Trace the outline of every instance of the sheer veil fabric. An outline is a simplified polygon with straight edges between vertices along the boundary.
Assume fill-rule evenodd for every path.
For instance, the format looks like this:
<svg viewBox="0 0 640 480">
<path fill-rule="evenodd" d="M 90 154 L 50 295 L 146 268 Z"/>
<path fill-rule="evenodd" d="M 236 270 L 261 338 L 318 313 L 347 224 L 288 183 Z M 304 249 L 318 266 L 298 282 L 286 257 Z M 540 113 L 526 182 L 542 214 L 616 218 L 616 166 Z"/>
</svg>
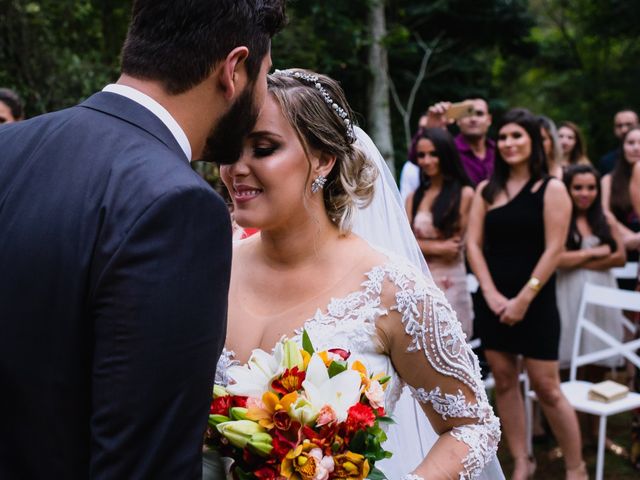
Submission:
<svg viewBox="0 0 640 480">
<path fill-rule="evenodd" d="M 352 231 L 369 243 L 372 247 L 402 256 L 421 269 L 428 282 L 433 283 L 429 269 L 409 224 L 402 199 L 394 178 L 378 149 L 368 135 L 360 127 L 355 127 L 357 142 L 368 158 L 377 166 L 379 174 L 375 184 L 373 199 L 370 204 L 355 211 Z M 390 426 L 386 448 L 393 452 L 393 457 L 377 464 L 389 479 L 398 479 L 421 463 L 438 437 L 418 403 L 405 386 L 393 412 L 395 424 Z M 483 480 L 501 480 L 505 478 L 496 457 L 484 469 L 479 478 Z"/>
</svg>

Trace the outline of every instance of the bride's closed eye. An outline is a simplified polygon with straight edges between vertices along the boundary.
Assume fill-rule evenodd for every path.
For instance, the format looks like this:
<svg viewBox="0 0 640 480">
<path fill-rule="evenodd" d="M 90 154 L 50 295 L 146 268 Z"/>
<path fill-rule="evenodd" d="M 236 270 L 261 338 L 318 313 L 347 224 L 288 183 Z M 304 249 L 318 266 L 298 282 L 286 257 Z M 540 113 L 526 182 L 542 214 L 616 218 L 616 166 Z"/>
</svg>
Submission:
<svg viewBox="0 0 640 480">
<path fill-rule="evenodd" d="M 280 145 L 270 144 L 268 145 L 257 145 L 253 147 L 253 152 L 254 156 L 259 158 L 271 156 L 278 148 Z"/>
</svg>

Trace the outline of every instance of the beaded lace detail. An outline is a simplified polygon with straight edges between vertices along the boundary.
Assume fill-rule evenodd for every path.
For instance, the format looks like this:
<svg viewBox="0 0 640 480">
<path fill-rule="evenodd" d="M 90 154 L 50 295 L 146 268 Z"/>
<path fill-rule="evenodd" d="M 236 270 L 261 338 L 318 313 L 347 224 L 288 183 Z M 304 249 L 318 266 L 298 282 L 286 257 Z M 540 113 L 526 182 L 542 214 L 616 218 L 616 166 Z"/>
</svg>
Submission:
<svg viewBox="0 0 640 480">
<path fill-rule="evenodd" d="M 376 266 L 367 273 L 361 289 L 339 299 L 332 299 L 324 312 L 320 309 L 295 332 L 296 337 L 301 336 L 303 328 L 307 331 L 317 349 L 344 348 L 356 355 L 385 355 L 376 332 L 376 322 L 396 310 L 401 316 L 404 331 L 412 338 L 408 352 L 422 352 L 430 365 L 436 372 L 459 381 L 473 392 L 475 399 L 469 401 L 460 389 L 454 393 L 444 393 L 439 386 L 428 392 L 417 385 L 410 388 L 419 403 L 428 404 L 445 420 L 452 418 L 475 419 L 476 423 L 452 428 L 450 435 L 470 447 L 467 456 L 462 460 L 463 468 L 459 478 L 463 480 L 476 478 L 488 462 L 495 456 L 500 436 L 500 424 L 488 402 L 482 382 L 477 358 L 468 345 L 458 321 L 442 292 L 429 280 L 405 260 L 387 254 L 391 260 L 383 265 Z M 404 385 L 391 365 L 391 380 L 385 394 L 385 408 L 391 415 Z M 395 290 L 395 305 L 383 305 L 381 298 L 383 291 L 390 283 Z M 233 353 L 225 351 L 217 368 L 224 371 L 233 361 Z M 417 475 L 405 475 L 404 480 L 423 480 Z M 219 371 L 216 376 L 226 379 L 226 374 Z"/>
<path fill-rule="evenodd" d="M 499 421 L 489 403 L 483 385 L 477 358 L 466 341 L 462 329 L 444 295 L 433 285 L 429 285 L 413 268 L 401 268 L 391 274 L 395 283 L 399 288 L 396 297 L 397 304 L 396 308 L 401 314 L 406 333 L 413 338 L 408 351 L 422 351 L 432 367 L 443 375 L 456 378 L 472 390 L 475 396 L 476 403 L 469 403 L 460 389 L 456 394 L 448 394 L 441 392 L 439 386 L 429 392 L 421 388 L 412 388 L 413 395 L 420 403 L 429 404 L 444 418 L 476 418 L 477 423 L 453 428 L 450 435 L 469 446 L 469 453 L 463 460 L 463 470 L 460 474 L 460 480 L 472 479 L 479 476 L 483 468 L 496 454 L 501 434 Z"/>
</svg>

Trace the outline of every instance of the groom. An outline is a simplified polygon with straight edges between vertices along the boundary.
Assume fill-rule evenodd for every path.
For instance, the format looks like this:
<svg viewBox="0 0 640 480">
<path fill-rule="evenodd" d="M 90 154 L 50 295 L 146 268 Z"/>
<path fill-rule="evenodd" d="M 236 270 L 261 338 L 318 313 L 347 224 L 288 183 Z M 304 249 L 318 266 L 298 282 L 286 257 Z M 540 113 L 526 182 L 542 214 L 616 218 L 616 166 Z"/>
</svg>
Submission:
<svg viewBox="0 0 640 480">
<path fill-rule="evenodd" d="M 188 166 L 191 159 L 234 161 L 266 95 L 266 74 L 270 66 L 270 37 L 284 25 L 284 0 L 136 0 L 122 56 L 122 77 L 78 106 L 0 128 L 0 426 L 0 479 L 190 479 L 201 477 L 201 447 L 216 362 L 224 341 L 231 235 L 229 218 L 224 202 Z"/>
</svg>

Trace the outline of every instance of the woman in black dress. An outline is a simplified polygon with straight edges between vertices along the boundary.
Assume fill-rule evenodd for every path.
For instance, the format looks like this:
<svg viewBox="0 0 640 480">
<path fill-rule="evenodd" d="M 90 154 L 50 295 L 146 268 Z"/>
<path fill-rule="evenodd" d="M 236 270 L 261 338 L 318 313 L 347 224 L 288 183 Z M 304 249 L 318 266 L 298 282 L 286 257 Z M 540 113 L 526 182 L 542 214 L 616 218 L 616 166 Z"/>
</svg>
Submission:
<svg viewBox="0 0 640 480">
<path fill-rule="evenodd" d="M 472 205 L 468 230 L 467 253 L 469 262 L 480 284 L 482 295 L 476 309 L 476 326 L 496 382 L 496 400 L 503 427 L 515 465 L 512 479 L 521 480 L 532 475 L 536 463 L 527 454 L 524 404 L 519 385 L 519 366 L 518 355 L 522 355 L 534 391 L 564 454 L 567 479 L 586 479 L 587 475 L 581 452 L 580 433 L 575 412 L 561 392 L 558 365 L 560 321 L 556 304 L 554 273 L 567 236 L 571 213 L 571 201 L 562 182 L 548 176 L 538 120 L 527 110 L 517 109 L 506 113 L 499 128 L 495 167 L 492 177 L 478 186 Z"/>
</svg>

